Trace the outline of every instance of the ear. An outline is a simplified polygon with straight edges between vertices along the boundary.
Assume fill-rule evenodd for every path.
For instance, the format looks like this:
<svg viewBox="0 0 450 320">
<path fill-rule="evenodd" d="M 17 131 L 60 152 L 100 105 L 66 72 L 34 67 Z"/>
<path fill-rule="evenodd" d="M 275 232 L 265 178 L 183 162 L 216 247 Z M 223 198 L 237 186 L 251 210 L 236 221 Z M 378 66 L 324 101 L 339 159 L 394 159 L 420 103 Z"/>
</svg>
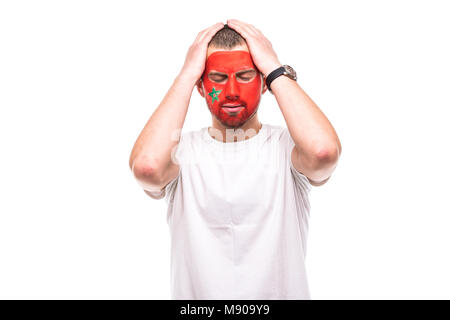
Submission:
<svg viewBox="0 0 450 320">
<path fill-rule="evenodd" d="M 197 88 L 197 89 L 199 93 L 202 97 L 206 97 L 205 96 L 203 88 L 203 83 L 201 77 L 197 82 L 196 84 Z"/>
</svg>

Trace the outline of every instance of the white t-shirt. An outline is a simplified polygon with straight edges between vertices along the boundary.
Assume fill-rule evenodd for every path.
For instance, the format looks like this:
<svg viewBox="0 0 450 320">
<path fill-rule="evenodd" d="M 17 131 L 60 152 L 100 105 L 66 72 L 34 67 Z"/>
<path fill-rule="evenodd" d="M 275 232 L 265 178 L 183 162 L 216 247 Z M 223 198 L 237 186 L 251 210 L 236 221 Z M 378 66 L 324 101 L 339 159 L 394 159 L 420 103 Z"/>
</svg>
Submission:
<svg viewBox="0 0 450 320">
<path fill-rule="evenodd" d="M 168 184 L 162 192 L 149 194 L 156 199 L 165 198 L 168 204 L 167 219 L 171 235 L 171 292 L 174 299 L 310 299 L 305 264 L 308 224 L 310 206 L 308 196 L 312 186 L 307 178 L 292 166 L 291 154 L 294 144 L 287 128 L 263 124 L 257 135 L 243 141 L 223 143 L 211 137 L 207 128 L 182 134 L 175 156 L 180 166 L 179 176 Z"/>
</svg>

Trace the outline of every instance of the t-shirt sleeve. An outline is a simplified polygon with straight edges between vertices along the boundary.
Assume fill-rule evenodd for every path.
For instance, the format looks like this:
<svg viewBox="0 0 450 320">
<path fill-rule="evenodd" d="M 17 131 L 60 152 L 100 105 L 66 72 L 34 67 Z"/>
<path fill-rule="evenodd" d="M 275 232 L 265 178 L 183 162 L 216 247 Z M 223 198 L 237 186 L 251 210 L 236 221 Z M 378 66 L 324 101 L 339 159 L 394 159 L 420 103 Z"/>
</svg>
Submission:
<svg viewBox="0 0 450 320">
<path fill-rule="evenodd" d="M 175 178 L 168 183 L 162 190 L 158 191 L 151 191 L 145 190 L 146 193 L 152 198 L 157 200 L 161 199 L 166 198 L 166 201 L 169 201 L 173 196 L 173 194 L 177 186 L 180 175 L 180 173 L 179 173 L 176 178 Z"/>
<path fill-rule="evenodd" d="M 179 171 L 177 177 L 170 181 L 164 188 L 159 191 L 145 191 L 147 195 L 154 199 L 159 200 L 165 198 L 167 202 L 171 202 L 173 199 L 175 191 L 178 185 L 178 183 L 181 177 L 182 171 L 181 160 L 183 156 L 186 143 L 189 141 L 189 134 L 182 134 L 182 135 L 174 153 L 173 154 L 175 158 L 176 163 L 180 166 Z"/>
<path fill-rule="evenodd" d="M 286 155 L 293 178 L 296 186 L 302 193 L 302 195 L 306 197 L 310 193 L 312 186 L 308 179 L 304 174 L 297 170 L 295 168 L 292 162 L 292 156 L 291 158 L 292 151 L 295 145 L 295 143 L 292 138 L 287 128 L 286 128 L 284 132 L 285 138 L 284 136 L 287 149 L 286 151 Z"/>
</svg>

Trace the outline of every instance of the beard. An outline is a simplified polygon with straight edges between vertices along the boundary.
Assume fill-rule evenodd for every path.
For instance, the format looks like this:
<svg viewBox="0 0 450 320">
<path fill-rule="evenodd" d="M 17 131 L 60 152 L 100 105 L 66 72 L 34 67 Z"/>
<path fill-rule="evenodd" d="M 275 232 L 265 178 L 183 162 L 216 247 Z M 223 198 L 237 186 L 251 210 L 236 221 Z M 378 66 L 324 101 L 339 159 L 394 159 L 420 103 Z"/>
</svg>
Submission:
<svg viewBox="0 0 450 320">
<path fill-rule="evenodd" d="M 230 116 L 225 113 L 226 112 L 221 109 L 220 108 L 219 114 L 214 113 L 210 111 L 211 113 L 217 121 L 221 123 L 226 129 L 232 129 L 236 130 L 243 127 L 246 123 L 254 117 L 258 109 L 258 107 L 254 110 L 252 114 L 250 114 L 249 116 L 247 107 L 244 108 L 244 109 L 239 112 L 239 114 Z M 227 117 L 222 117 L 221 114 L 226 114 Z"/>
</svg>

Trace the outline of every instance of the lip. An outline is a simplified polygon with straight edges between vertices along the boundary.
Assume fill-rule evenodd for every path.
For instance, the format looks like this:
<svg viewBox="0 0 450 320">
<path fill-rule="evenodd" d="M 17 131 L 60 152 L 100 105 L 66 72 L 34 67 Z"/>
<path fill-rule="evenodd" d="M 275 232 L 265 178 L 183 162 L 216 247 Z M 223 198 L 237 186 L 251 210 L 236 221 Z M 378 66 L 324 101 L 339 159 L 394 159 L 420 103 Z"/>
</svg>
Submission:
<svg viewBox="0 0 450 320">
<path fill-rule="evenodd" d="M 234 106 L 222 106 L 222 108 L 226 111 L 224 112 L 231 113 L 236 113 L 240 111 L 240 110 L 244 108 L 244 106 L 242 105 L 238 105 Z"/>
<path fill-rule="evenodd" d="M 243 106 L 242 104 L 238 103 L 227 103 L 221 106 L 224 107 L 232 107 Z"/>
</svg>

